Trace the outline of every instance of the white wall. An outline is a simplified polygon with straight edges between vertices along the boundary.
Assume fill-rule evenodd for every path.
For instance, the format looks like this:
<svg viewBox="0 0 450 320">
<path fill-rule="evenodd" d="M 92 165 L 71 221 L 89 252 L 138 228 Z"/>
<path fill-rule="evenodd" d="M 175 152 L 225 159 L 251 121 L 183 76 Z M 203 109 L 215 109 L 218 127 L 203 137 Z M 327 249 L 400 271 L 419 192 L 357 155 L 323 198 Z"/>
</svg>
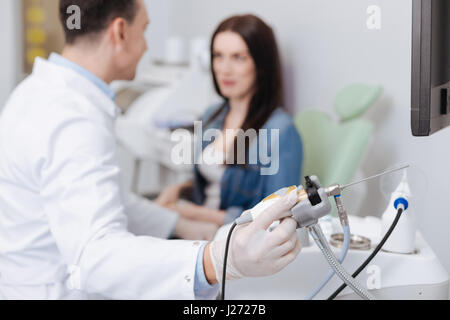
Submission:
<svg viewBox="0 0 450 320">
<path fill-rule="evenodd" d="M 416 202 L 418 221 L 422 232 L 449 271 L 450 269 L 450 249 L 448 251 L 450 218 L 449 198 L 450 190 L 450 147 L 450 128 L 429 138 L 412 138 L 410 126 L 411 26 L 412 0 L 295 0 L 189 0 L 171 0 L 172 7 L 170 35 L 180 35 L 188 38 L 200 35 L 210 36 L 214 29 L 223 18 L 236 13 L 255 13 L 271 24 L 276 31 L 283 58 L 287 90 L 288 106 L 293 113 L 314 107 L 331 113 L 333 98 L 340 88 L 351 82 L 363 82 L 383 85 L 385 89 L 383 97 L 367 115 L 378 127 L 359 176 L 367 176 L 399 163 L 409 163 L 424 171 L 428 181 L 428 192 L 417 196 Z M 378 182 L 372 182 L 347 193 L 345 199 L 351 213 L 365 215 L 379 215 L 387 205 L 387 201 L 380 192 Z M 369 31 L 366 26 L 367 15 L 366 11 L 369 5 L 379 5 L 382 11 L 382 29 L 378 31 Z M 355 199 L 354 195 L 363 195 L 363 199 Z"/>
<path fill-rule="evenodd" d="M 160 59 L 164 54 L 164 50 L 165 40 L 169 37 L 170 23 L 171 2 L 166 0 L 145 0 L 150 20 L 150 25 L 147 31 L 146 37 L 148 43 L 149 49 L 146 55 L 143 59 L 143 63 L 146 63 L 152 60 L 156 59 Z"/>
<path fill-rule="evenodd" d="M 0 3 L 0 45 L 1 43 L 0 57 L 0 113 L 12 89 L 20 78 L 21 64 L 21 55 L 19 54 L 21 45 L 20 28 L 20 18 L 19 1 L 15 0 L 2 0 Z"/>
</svg>

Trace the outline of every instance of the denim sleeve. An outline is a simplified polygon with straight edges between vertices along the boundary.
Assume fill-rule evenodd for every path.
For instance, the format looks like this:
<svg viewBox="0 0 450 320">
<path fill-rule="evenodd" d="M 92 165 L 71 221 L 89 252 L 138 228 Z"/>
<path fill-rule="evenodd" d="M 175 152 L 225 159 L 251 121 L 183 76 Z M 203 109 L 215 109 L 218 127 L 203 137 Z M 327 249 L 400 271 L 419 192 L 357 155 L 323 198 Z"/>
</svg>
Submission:
<svg viewBox="0 0 450 320">
<path fill-rule="evenodd" d="M 228 224 L 233 223 L 236 219 L 240 217 L 243 212 L 245 211 L 243 207 L 230 207 L 229 209 L 228 207 L 226 214 L 224 224 Z"/>
<path fill-rule="evenodd" d="M 206 243 L 200 248 L 197 260 L 195 278 L 194 286 L 194 290 L 195 296 L 197 300 L 214 300 L 218 296 L 219 290 L 219 284 L 211 285 L 208 283 L 204 272 L 203 261 L 204 251 L 207 244 Z"/>
<path fill-rule="evenodd" d="M 279 167 L 275 174 L 266 176 L 265 189 L 266 196 L 282 188 L 294 185 L 298 186 L 301 182 L 302 167 L 303 159 L 303 148 L 300 136 L 294 126 L 291 126 L 280 135 L 279 152 L 279 158 L 272 161 L 277 161 L 276 165 Z"/>
</svg>

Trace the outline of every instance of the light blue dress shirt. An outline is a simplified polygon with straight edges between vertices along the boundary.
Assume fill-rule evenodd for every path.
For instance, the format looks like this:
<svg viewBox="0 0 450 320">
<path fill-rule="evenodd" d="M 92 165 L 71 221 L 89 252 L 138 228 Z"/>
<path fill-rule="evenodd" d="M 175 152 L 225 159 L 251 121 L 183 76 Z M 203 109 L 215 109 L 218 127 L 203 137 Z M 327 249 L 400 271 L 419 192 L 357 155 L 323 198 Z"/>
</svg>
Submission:
<svg viewBox="0 0 450 320">
<path fill-rule="evenodd" d="M 108 84 L 84 68 L 77 64 L 71 61 L 56 53 L 52 53 L 49 58 L 49 62 L 50 62 L 63 67 L 68 68 L 78 73 L 89 80 L 106 94 L 111 100 L 115 101 L 115 95 L 114 91 L 110 88 Z M 200 248 L 197 260 L 195 276 L 194 289 L 195 295 L 197 299 L 207 299 L 218 292 L 218 285 L 214 285 L 212 286 L 207 282 L 203 266 L 203 259 L 206 243 Z"/>
</svg>

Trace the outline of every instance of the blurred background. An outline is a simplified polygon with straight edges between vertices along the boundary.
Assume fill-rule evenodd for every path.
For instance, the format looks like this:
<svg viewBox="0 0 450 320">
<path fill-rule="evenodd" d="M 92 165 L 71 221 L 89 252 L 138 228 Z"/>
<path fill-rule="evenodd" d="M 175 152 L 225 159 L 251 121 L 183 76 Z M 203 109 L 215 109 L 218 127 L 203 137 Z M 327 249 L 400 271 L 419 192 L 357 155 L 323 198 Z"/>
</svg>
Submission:
<svg viewBox="0 0 450 320">
<path fill-rule="evenodd" d="M 412 0 L 295 0 L 146 0 L 151 20 L 148 36 L 149 50 L 141 62 L 137 79 L 132 83 L 114 83 L 119 105 L 124 111 L 117 128 L 121 150 L 124 181 L 130 189 L 143 194 L 156 194 L 167 184 L 189 178 L 190 168 L 171 165 L 167 160 L 170 148 L 169 128 L 187 123 L 203 113 L 206 108 L 217 100 L 211 84 L 208 62 L 209 39 L 218 23 L 232 14 L 252 13 L 261 17 L 273 27 L 277 36 L 282 57 L 286 89 L 286 106 L 293 116 L 309 110 L 315 110 L 328 114 L 336 124 L 339 120 L 335 112 L 336 97 L 342 89 L 352 84 L 383 87 L 382 93 L 362 117 L 374 125 L 374 130 L 353 176 L 353 180 L 375 174 L 398 164 L 410 164 L 423 173 L 426 190 L 414 198 L 419 229 L 448 270 L 450 270 L 450 252 L 447 246 L 450 241 L 450 211 L 448 197 L 450 193 L 450 131 L 446 129 L 428 138 L 414 138 L 411 133 L 410 120 L 411 96 L 411 26 Z M 30 72 L 35 57 L 61 50 L 63 40 L 56 11 L 58 0 L 1 0 L 0 5 L 0 71 L 0 112 L 13 88 Z M 388 203 L 378 180 L 349 189 L 344 196 L 350 214 L 364 216 L 381 216 Z M 370 16 L 367 10 L 373 4 L 381 9 L 381 29 L 369 29 L 366 23 Z"/>
</svg>

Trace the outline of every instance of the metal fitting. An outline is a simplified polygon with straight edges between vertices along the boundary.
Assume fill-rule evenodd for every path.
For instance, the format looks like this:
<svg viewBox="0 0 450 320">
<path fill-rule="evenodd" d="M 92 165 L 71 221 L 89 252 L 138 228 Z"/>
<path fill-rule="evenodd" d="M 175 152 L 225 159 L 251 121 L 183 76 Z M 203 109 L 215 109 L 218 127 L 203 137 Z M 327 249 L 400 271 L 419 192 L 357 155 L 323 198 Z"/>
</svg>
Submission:
<svg viewBox="0 0 450 320">
<path fill-rule="evenodd" d="M 326 194 L 330 197 L 333 197 L 341 195 L 342 190 L 340 185 L 338 184 L 334 184 L 325 189 Z"/>
</svg>

